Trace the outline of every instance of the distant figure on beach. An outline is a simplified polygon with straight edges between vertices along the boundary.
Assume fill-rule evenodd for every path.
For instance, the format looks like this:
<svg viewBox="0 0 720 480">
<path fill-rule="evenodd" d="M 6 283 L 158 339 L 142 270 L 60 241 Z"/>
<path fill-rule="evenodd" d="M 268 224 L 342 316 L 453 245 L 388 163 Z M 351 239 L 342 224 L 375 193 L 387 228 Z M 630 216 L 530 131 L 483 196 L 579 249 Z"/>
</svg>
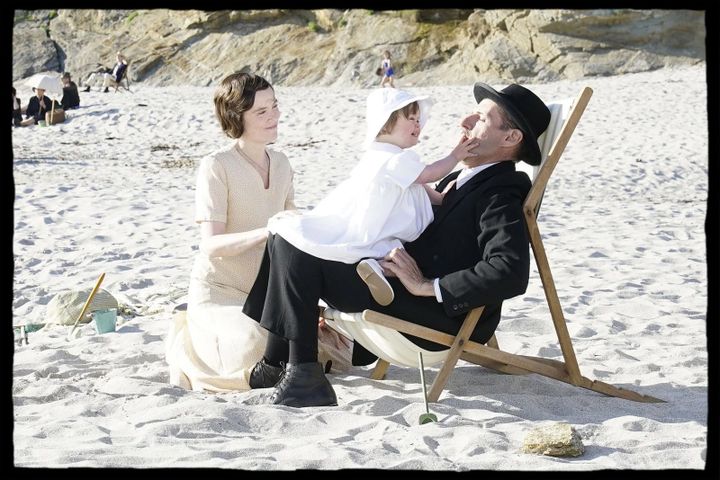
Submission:
<svg viewBox="0 0 720 480">
<path fill-rule="evenodd" d="M 382 77 L 380 84 L 380 87 L 383 87 L 387 85 L 394 88 L 394 71 L 391 60 L 391 55 L 389 51 L 385 50 L 381 61 Z"/>
<path fill-rule="evenodd" d="M 432 205 L 440 205 L 444 196 L 426 184 L 442 179 L 461 161 L 469 156 L 477 141 L 463 137 L 447 157 L 426 165 L 411 148 L 417 145 L 422 130 L 427 120 L 432 102 L 428 97 L 393 88 L 373 90 L 367 97 L 366 114 L 366 151 L 347 179 L 330 192 L 314 209 L 301 216 L 278 215 L 269 220 L 268 229 L 304 252 L 322 259 L 356 265 L 358 273 L 367 284 L 374 299 L 379 304 L 385 306 L 392 302 L 394 293 L 376 259 L 381 259 L 395 248 L 401 248 L 404 242 L 415 240 L 433 219 Z"/>
<path fill-rule="evenodd" d="M 251 376 L 252 367 L 262 358 L 268 332 L 242 313 L 242 306 L 258 272 L 267 236 L 267 220 L 278 212 L 295 209 L 293 179 L 293 171 L 287 157 L 281 152 L 267 147 L 277 140 L 280 112 L 273 87 L 262 77 L 248 73 L 235 72 L 224 78 L 214 93 L 215 114 L 224 133 L 235 141 L 203 159 L 198 168 L 195 195 L 195 221 L 200 225 L 200 248 L 195 258 L 190 278 L 187 311 L 177 315 L 166 340 L 166 358 L 170 368 L 170 383 L 189 389 L 217 391 L 247 390 L 258 380 Z M 328 333 L 329 342 L 338 340 Z"/>
<path fill-rule="evenodd" d="M 99 88 L 105 87 L 103 91 L 106 93 L 109 92 L 109 87 L 118 85 L 122 80 L 128 65 L 128 62 L 126 58 L 119 50 L 116 54 L 116 63 L 112 70 L 103 67 L 99 70 L 90 74 L 89 78 L 85 81 L 86 87 L 83 92 L 90 92 L 91 86 L 99 84 Z"/>
<path fill-rule="evenodd" d="M 26 120 L 23 121 L 23 125 L 28 125 L 35 124 L 41 121 L 45 122 L 45 113 L 51 111 L 53 107 L 53 102 L 55 105 L 55 109 L 61 108 L 61 105 L 56 101 L 45 96 L 45 90 L 41 88 L 37 88 L 33 87 L 36 96 L 31 97 L 25 110 L 26 116 Z"/>
<path fill-rule="evenodd" d="M 267 403 L 298 407 L 336 405 L 337 397 L 318 360 L 318 346 L 315 317 L 319 301 L 344 312 L 359 312 L 369 308 L 453 335 L 457 334 L 465 315 L 474 307 L 486 306 L 469 339 L 484 344 L 491 338 L 499 322 L 503 301 L 526 292 L 529 276 L 529 241 L 523 213 L 523 203 L 532 183 L 526 173 L 516 171 L 515 163 L 522 160 L 534 166 L 541 162 L 537 139 L 550 122 L 550 112 L 541 99 L 520 85 L 513 84 L 499 92 L 479 81 L 473 88 L 478 110 L 462 119 L 463 135 L 480 140 L 461 170 L 446 176 L 435 188 L 440 193 L 452 184 L 434 211 L 434 219 L 418 238 L 391 252 L 379 265 L 388 273 L 396 298 L 386 307 L 377 305 L 356 270 L 357 264 L 326 260 L 304 252 L 277 234 L 268 238 L 258 277 L 247 298 L 243 311 L 270 332 L 262 363 L 286 366 Z M 367 365 L 378 359 L 356 341 L 353 347 L 353 365 Z M 448 347 L 410 336 L 411 341 L 429 350 L 442 350 Z"/>
<path fill-rule="evenodd" d="M 65 72 L 62 76 L 63 88 L 63 96 L 61 100 L 62 109 L 67 110 L 74 109 L 79 107 L 80 103 L 78 88 L 74 81 L 72 81 L 71 76 L 69 72 Z"/>
<path fill-rule="evenodd" d="M 22 117 L 23 109 L 21 105 L 21 100 L 16 97 L 16 91 L 15 87 L 11 87 L 12 89 L 12 125 L 17 127 L 18 126 L 22 126 L 23 119 Z"/>
</svg>

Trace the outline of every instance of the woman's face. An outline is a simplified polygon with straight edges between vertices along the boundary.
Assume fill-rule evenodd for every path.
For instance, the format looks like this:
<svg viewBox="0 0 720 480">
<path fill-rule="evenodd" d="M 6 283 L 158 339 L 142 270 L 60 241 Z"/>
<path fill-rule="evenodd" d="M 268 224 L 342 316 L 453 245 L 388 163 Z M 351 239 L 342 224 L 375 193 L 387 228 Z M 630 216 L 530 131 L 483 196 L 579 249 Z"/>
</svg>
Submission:
<svg viewBox="0 0 720 480">
<path fill-rule="evenodd" d="M 41 99 L 44 96 L 45 90 L 41 88 L 36 88 L 35 92 L 37 97 Z"/>
<path fill-rule="evenodd" d="M 273 89 L 268 87 L 267 89 L 256 91 L 254 104 L 251 108 L 243 113 L 244 131 L 242 137 L 246 140 L 265 144 L 273 142 L 277 139 L 278 131 L 278 122 L 280 113 Z"/>
</svg>

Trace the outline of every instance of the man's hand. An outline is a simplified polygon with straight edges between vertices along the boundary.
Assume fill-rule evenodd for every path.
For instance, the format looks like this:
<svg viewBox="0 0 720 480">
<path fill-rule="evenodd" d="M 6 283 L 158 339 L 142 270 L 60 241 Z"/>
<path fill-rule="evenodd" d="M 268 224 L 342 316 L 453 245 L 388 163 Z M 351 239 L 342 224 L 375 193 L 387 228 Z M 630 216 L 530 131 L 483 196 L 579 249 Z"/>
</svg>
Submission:
<svg viewBox="0 0 720 480">
<path fill-rule="evenodd" d="M 381 262 L 379 262 L 387 276 L 396 276 L 410 293 L 417 296 L 435 296 L 435 294 L 432 281 L 424 277 L 413 258 L 402 248 L 396 248 L 391 251 Z"/>
</svg>

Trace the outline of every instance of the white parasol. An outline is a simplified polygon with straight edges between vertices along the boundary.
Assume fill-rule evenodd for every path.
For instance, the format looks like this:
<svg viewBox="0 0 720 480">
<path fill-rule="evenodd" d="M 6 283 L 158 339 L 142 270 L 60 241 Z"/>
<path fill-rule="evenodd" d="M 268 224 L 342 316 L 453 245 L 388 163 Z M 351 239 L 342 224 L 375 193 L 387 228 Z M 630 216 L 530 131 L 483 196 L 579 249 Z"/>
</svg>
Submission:
<svg viewBox="0 0 720 480">
<path fill-rule="evenodd" d="M 26 85 L 36 89 L 44 89 L 46 93 L 53 94 L 62 94 L 63 90 L 63 85 L 62 80 L 58 77 L 45 74 L 35 74 L 26 81 Z M 52 106 L 51 113 L 51 120 L 54 116 L 55 106 L 54 98 L 51 97 L 51 102 Z"/>
</svg>

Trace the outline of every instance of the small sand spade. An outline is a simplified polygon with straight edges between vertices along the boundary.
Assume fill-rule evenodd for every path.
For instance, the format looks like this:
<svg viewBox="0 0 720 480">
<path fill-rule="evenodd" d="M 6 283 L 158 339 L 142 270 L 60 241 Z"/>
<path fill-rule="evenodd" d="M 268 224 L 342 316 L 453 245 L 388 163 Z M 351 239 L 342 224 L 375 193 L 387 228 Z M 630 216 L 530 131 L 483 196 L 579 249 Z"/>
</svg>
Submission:
<svg viewBox="0 0 720 480">
<path fill-rule="evenodd" d="M 421 414 L 419 418 L 419 423 L 422 425 L 431 422 L 437 422 L 437 418 L 435 414 L 430 413 L 429 410 L 427 398 L 426 385 L 424 374 L 424 366 L 422 356 L 422 352 L 418 351 L 419 367 L 421 380 L 423 391 L 424 402 L 426 413 Z"/>
<path fill-rule="evenodd" d="M 78 324 L 85 314 L 92 300 L 99 289 L 101 284 L 105 277 L 105 273 L 102 273 L 98 279 L 94 287 L 88 297 L 81 311 L 69 333 L 67 337 L 68 340 L 75 338 L 73 335 L 75 332 Z"/>
</svg>

